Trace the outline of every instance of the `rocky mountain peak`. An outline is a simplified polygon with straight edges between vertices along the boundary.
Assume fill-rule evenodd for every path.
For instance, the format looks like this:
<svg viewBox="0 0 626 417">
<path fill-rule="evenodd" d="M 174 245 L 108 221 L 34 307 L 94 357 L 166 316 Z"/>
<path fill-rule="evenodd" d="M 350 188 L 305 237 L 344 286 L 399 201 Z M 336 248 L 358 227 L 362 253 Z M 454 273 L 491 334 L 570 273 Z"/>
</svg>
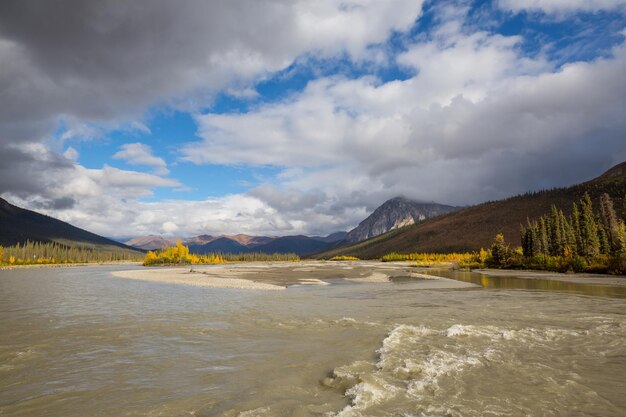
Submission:
<svg viewBox="0 0 626 417">
<path fill-rule="evenodd" d="M 428 218 L 451 212 L 459 208 L 450 206 L 435 203 L 427 203 L 415 201 L 402 196 L 399 196 L 386 201 L 364 220 L 354 229 L 350 231 L 346 237 L 347 242 L 358 242 L 384 233 L 395 229 L 420 222 Z"/>
</svg>

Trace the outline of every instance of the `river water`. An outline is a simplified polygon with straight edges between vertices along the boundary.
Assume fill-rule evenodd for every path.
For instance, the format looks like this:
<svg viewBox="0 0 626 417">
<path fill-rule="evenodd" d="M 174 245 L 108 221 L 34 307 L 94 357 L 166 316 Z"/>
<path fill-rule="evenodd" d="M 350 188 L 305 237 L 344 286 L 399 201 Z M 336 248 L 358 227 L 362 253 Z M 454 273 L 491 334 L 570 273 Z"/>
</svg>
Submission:
<svg viewBox="0 0 626 417">
<path fill-rule="evenodd" d="M 262 292 L 194 287 L 113 278 L 109 272 L 126 267 L 105 266 L 0 271 L 0 416 L 488 416 L 625 416 L 626 410 L 626 298 L 623 290 L 580 286 L 553 288 L 530 281 L 527 286 L 466 273 L 453 277 L 486 285 L 460 289 L 430 289 L 421 281 L 406 281 L 384 284 L 345 283 L 330 276 L 332 285 L 317 287 L 292 287 L 285 291 Z"/>
</svg>

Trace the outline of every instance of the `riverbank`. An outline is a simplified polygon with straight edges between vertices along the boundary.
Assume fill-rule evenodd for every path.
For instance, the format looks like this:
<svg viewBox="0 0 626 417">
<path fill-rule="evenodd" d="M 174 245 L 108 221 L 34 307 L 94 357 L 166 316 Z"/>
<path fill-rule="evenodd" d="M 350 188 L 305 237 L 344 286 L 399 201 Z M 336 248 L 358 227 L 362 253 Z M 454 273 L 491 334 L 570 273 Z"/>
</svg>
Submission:
<svg viewBox="0 0 626 417">
<path fill-rule="evenodd" d="M 76 263 L 64 263 L 34 264 L 12 265 L 0 265 L 0 270 L 11 270 L 28 269 L 51 268 L 75 267 L 94 266 L 119 265 L 134 265 L 138 266 L 142 263 L 138 261 L 110 261 L 108 262 L 98 262 Z"/>
<path fill-rule="evenodd" d="M 334 280 L 343 280 L 355 283 L 384 283 L 412 281 L 429 281 L 424 286 L 431 288 L 463 288 L 475 285 L 439 277 L 435 277 L 419 273 L 404 263 L 383 263 L 376 261 L 355 261 L 335 262 L 305 261 L 296 263 L 290 262 L 274 262 L 239 264 L 226 264 L 207 266 L 193 266 L 165 268 L 154 268 L 111 272 L 114 277 L 155 282 L 217 288 L 228 288 L 258 290 L 283 290 L 292 286 L 329 285 Z"/>
<path fill-rule="evenodd" d="M 583 284 L 603 285 L 614 286 L 626 286 L 626 275 L 612 275 L 584 273 L 561 273 L 544 271 L 522 270 L 488 269 L 476 269 L 471 272 L 473 272 L 490 276 L 511 277 L 534 280 L 549 280 Z"/>
</svg>

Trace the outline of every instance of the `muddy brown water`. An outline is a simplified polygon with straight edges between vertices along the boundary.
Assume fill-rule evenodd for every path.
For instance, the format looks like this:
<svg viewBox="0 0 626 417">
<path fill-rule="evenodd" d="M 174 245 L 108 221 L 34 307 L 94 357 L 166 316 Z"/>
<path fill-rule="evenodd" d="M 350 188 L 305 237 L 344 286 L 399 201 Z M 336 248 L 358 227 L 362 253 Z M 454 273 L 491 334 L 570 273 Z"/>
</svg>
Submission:
<svg viewBox="0 0 626 417">
<path fill-rule="evenodd" d="M 432 289 L 426 281 L 404 279 L 385 284 L 348 283 L 328 277 L 332 285 L 317 287 L 293 287 L 279 293 L 192 287 L 115 278 L 109 273 L 129 266 L 86 267 L 0 271 L 0 416 L 502 416 L 625 416 L 626 412 L 626 293 L 619 288 L 488 277 L 448 272 L 450 278 L 481 284 L 469 289 Z"/>
</svg>

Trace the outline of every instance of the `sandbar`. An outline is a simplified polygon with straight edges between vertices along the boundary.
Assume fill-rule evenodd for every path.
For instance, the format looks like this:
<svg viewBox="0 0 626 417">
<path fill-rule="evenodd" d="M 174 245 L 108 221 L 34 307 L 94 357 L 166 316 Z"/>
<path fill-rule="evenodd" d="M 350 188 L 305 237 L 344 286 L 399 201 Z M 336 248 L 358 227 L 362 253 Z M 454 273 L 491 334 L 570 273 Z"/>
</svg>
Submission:
<svg viewBox="0 0 626 417">
<path fill-rule="evenodd" d="M 445 281 L 447 286 L 466 287 L 467 283 L 416 273 L 413 268 L 404 264 L 386 264 L 376 261 L 347 261 L 343 262 L 303 261 L 301 262 L 276 262 L 228 264 L 203 266 L 167 267 L 149 268 L 111 272 L 114 277 L 156 282 L 216 288 L 229 288 L 249 290 L 266 290 L 270 291 L 283 290 L 292 286 L 311 286 L 328 285 L 334 280 L 344 280 L 357 283 L 396 283 L 410 281 L 436 280 Z"/>
</svg>

